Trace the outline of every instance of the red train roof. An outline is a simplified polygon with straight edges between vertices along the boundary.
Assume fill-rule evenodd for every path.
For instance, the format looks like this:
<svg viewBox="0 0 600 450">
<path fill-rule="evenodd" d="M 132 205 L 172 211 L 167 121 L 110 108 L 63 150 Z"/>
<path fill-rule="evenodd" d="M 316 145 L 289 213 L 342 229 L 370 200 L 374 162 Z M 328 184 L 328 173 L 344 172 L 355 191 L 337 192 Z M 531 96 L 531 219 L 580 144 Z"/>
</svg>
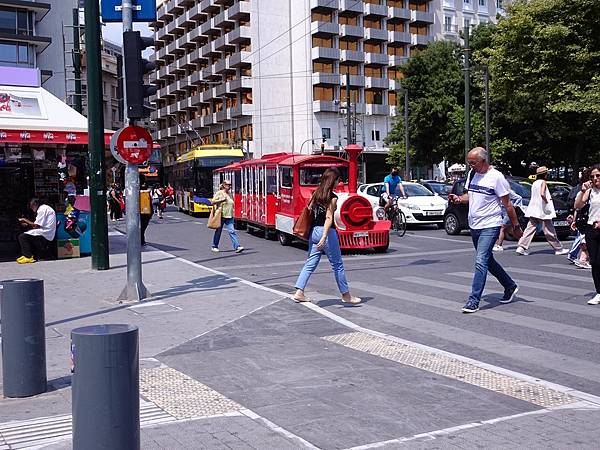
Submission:
<svg viewBox="0 0 600 450">
<path fill-rule="evenodd" d="M 336 156 L 326 155 L 308 155 L 288 153 L 274 153 L 265 155 L 261 158 L 256 159 L 244 160 L 231 164 L 215 170 L 217 172 L 240 169 L 241 167 L 267 164 L 274 165 L 286 165 L 291 166 L 308 163 L 317 164 L 348 164 L 348 160 Z"/>
</svg>

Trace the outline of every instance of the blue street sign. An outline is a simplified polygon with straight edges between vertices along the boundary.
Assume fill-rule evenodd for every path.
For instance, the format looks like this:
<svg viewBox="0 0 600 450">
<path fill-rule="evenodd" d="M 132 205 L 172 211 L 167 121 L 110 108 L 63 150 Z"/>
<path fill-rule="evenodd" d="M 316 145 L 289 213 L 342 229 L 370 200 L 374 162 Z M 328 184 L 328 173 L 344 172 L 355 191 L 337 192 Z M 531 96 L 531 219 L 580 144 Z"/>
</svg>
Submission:
<svg viewBox="0 0 600 450">
<path fill-rule="evenodd" d="M 151 22 L 156 20 L 156 4 L 155 0 L 132 0 L 131 2 L 133 6 L 133 22 Z M 101 13 L 103 22 L 122 22 L 122 17 L 121 8 L 122 0 L 101 0 Z"/>
</svg>

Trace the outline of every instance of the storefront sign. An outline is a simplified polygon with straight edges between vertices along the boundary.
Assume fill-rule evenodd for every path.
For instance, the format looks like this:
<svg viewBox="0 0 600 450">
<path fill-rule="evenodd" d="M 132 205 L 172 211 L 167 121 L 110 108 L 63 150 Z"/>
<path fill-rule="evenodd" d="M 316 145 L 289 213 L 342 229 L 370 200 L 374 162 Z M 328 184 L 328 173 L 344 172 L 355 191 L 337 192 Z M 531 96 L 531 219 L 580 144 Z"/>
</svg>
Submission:
<svg viewBox="0 0 600 450">
<path fill-rule="evenodd" d="M 12 130 L 0 130 L 0 143 L 27 143 L 40 144 L 44 143 L 65 144 L 88 144 L 88 137 L 86 132 L 69 132 L 47 131 Z M 108 144 L 110 139 L 110 135 L 105 135 L 105 144 Z"/>
<path fill-rule="evenodd" d="M 13 92 L 9 92 L 0 90 L 0 117 L 15 118 L 24 118 L 45 119 L 46 115 L 43 109 L 41 98 L 39 93 L 21 93 L 17 95 Z"/>
</svg>

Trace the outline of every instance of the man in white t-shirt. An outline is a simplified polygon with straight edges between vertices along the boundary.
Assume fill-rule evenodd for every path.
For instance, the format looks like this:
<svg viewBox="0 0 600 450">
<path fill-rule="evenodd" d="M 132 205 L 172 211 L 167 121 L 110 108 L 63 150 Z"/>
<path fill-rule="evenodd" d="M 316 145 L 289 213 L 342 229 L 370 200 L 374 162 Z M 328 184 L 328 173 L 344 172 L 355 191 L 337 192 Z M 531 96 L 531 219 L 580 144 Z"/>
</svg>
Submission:
<svg viewBox="0 0 600 450">
<path fill-rule="evenodd" d="M 22 225 L 30 228 L 29 230 L 19 235 L 18 239 L 21 249 L 22 256 L 17 259 L 17 263 L 24 264 L 35 262 L 34 255 L 39 255 L 46 244 L 46 241 L 53 241 L 56 231 L 56 213 L 50 206 L 42 204 L 39 200 L 34 198 L 29 203 L 30 208 L 36 215 L 35 223 L 25 218 L 18 219 Z"/>
<path fill-rule="evenodd" d="M 485 285 L 488 271 L 497 278 L 504 288 L 504 295 L 500 302 L 509 303 L 514 297 L 518 290 L 518 286 L 494 258 L 492 250 L 503 224 L 502 211 L 503 204 L 509 217 L 513 236 L 518 239 L 522 234 L 515 210 L 509 198 L 510 188 L 503 174 L 489 165 L 487 151 L 480 147 L 476 147 L 468 153 L 467 161 L 471 169 L 465 185 L 466 192 L 460 196 L 453 194 L 449 194 L 449 201 L 455 203 L 469 203 L 469 213 L 468 220 L 474 246 L 476 250 L 475 259 L 475 269 L 471 293 L 467 302 L 461 310 L 465 313 L 472 313 L 478 311 L 480 301 Z"/>
</svg>

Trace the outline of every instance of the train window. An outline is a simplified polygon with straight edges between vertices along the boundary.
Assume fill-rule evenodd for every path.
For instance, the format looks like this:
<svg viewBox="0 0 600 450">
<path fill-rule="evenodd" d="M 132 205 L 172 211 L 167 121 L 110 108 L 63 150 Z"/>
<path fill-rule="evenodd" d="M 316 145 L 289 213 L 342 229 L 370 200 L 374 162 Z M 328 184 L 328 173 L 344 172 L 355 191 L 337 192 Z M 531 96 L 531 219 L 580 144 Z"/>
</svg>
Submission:
<svg viewBox="0 0 600 450">
<path fill-rule="evenodd" d="M 241 191 L 241 172 L 240 170 L 236 170 L 235 172 L 234 170 L 234 187 L 235 185 L 234 192 L 236 193 L 240 193 Z"/>
<path fill-rule="evenodd" d="M 293 184 L 293 169 L 290 167 L 281 167 L 280 169 L 280 173 L 281 187 L 292 188 Z"/>
<path fill-rule="evenodd" d="M 266 171 L 266 180 L 267 188 L 266 193 L 269 194 L 276 194 L 277 190 L 276 168 L 267 168 Z"/>
<path fill-rule="evenodd" d="M 319 185 L 322 175 L 328 167 L 318 167 L 316 168 L 300 168 L 300 184 L 304 186 L 311 185 Z M 347 183 L 347 175 L 348 171 L 346 167 L 338 167 L 341 177 L 342 182 Z"/>
</svg>

